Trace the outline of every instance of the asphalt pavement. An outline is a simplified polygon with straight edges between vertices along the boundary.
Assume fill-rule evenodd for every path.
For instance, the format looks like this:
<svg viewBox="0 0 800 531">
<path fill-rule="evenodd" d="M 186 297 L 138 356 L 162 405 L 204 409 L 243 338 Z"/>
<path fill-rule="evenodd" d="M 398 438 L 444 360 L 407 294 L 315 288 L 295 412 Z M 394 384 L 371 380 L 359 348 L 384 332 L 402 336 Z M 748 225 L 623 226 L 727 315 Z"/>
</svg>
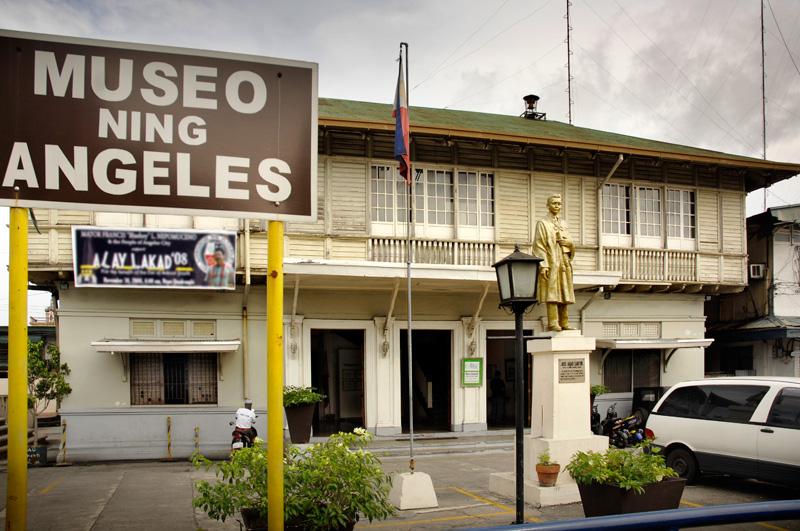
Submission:
<svg viewBox="0 0 800 531">
<path fill-rule="evenodd" d="M 213 476 L 209 472 L 194 469 L 190 463 L 184 462 L 143 462 L 103 463 L 62 467 L 29 468 L 28 528 L 37 531 L 60 530 L 74 531 L 129 530 L 239 530 L 239 523 L 232 519 L 222 523 L 211 520 L 200 510 L 192 508 L 195 481 Z M 514 500 L 500 497 L 488 491 L 489 475 L 495 471 L 513 471 L 513 454 L 510 444 L 503 443 L 501 434 L 489 438 L 477 438 L 458 444 L 440 441 L 437 450 L 420 441 L 416 462 L 417 469 L 431 475 L 440 506 L 433 509 L 401 511 L 392 519 L 378 522 L 359 521 L 356 529 L 416 530 L 466 528 L 510 524 L 515 516 Z M 681 506 L 686 507 L 782 499 L 800 498 L 800 490 L 755 482 L 719 477 L 703 479 L 698 485 L 687 486 L 684 493 Z M 526 520 L 533 522 L 583 518 L 581 504 L 539 508 L 526 506 Z M 397 441 L 376 449 L 387 472 L 402 472 L 408 469 L 408 458 L 402 450 L 405 443 Z M 747 530 L 800 530 L 800 521 L 726 525 L 724 529 Z M 1 515 L 5 517 L 6 474 L 0 473 Z"/>
</svg>

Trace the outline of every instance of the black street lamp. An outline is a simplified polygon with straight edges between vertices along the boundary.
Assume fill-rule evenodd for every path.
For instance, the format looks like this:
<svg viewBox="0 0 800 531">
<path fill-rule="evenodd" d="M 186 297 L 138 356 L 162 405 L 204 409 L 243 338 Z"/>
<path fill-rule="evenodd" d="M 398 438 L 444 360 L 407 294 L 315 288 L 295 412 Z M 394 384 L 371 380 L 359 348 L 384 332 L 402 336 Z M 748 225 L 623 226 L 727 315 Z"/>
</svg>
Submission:
<svg viewBox="0 0 800 531">
<path fill-rule="evenodd" d="M 524 367 L 523 313 L 538 302 L 537 297 L 538 271 L 542 259 L 522 252 L 515 246 L 514 252 L 493 265 L 496 271 L 501 307 L 509 308 L 515 314 L 515 417 L 516 431 L 515 435 L 516 451 L 516 524 L 524 524 L 524 479 L 523 432 L 525 408 L 525 399 L 523 375 Z"/>
</svg>

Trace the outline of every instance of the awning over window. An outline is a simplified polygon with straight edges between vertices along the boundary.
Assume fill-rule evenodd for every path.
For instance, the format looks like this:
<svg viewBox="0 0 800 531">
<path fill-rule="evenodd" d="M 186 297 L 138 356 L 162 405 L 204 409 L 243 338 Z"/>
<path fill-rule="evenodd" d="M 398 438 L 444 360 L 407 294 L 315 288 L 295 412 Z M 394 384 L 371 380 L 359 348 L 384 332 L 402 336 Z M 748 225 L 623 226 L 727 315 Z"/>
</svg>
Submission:
<svg viewBox="0 0 800 531">
<path fill-rule="evenodd" d="M 607 357 L 613 350 L 622 349 L 656 349 L 661 350 L 663 372 L 666 372 L 668 363 L 677 350 L 681 348 L 707 347 L 715 340 L 711 338 L 683 339 L 675 338 L 673 339 L 596 339 L 596 347 L 602 351 L 602 356 L 600 366 L 601 374 Z"/>
<path fill-rule="evenodd" d="M 103 339 L 103 340 L 91 342 L 91 346 L 98 352 L 125 353 L 158 353 L 175 352 L 182 353 L 205 352 L 233 352 L 238 350 L 241 344 L 241 340 L 187 340 L 183 339 L 175 340 L 123 339 Z"/>
<path fill-rule="evenodd" d="M 601 349 L 670 349 L 700 347 L 707 347 L 715 340 L 711 338 L 685 339 L 679 339 L 596 339 L 596 348 Z"/>
</svg>

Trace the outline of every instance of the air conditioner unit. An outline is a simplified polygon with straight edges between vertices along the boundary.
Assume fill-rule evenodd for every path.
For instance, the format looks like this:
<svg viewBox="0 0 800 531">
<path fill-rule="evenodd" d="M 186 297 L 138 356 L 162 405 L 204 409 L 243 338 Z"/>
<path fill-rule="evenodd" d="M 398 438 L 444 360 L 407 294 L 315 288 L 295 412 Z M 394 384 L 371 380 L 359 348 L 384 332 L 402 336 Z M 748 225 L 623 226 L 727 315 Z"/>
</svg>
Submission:
<svg viewBox="0 0 800 531">
<path fill-rule="evenodd" d="M 765 277 L 766 269 L 766 265 L 762 263 L 754 263 L 749 265 L 749 277 L 752 279 L 762 279 Z"/>
</svg>

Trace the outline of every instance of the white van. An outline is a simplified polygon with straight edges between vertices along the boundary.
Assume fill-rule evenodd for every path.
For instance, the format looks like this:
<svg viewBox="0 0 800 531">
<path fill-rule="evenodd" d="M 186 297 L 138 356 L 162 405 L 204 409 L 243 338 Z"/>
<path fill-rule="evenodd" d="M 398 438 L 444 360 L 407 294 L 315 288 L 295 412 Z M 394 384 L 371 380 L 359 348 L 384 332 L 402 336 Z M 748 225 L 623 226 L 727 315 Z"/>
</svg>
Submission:
<svg viewBox="0 0 800 531">
<path fill-rule="evenodd" d="M 654 445 L 663 448 L 667 465 L 691 482 L 701 473 L 720 473 L 791 485 L 800 485 L 800 378 L 784 377 L 730 377 L 681 382 L 672 387 L 658 402 L 647 420 L 647 434 L 655 438 Z"/>
</svg>

